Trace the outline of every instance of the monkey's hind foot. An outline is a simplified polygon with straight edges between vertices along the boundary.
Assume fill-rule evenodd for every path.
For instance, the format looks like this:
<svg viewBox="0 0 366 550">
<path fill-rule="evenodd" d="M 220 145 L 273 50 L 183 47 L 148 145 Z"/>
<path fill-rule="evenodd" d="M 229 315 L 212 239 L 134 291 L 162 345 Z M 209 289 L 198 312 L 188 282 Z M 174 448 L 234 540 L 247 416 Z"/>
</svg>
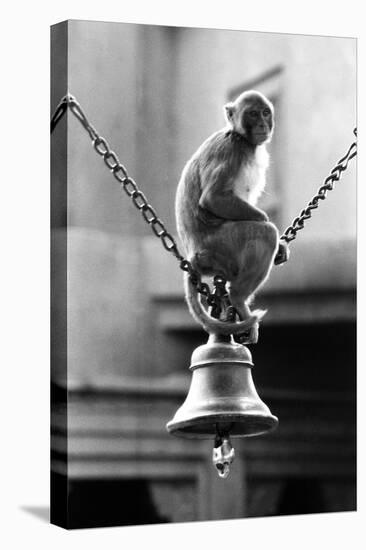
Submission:
<svg viewBox="0 0 366 550">
<path fill-rule="evenodd" d="M 238 343 L 243 344 L 241 345 L 250 344 L 255 344 L 258 342 L 259 334 L 259 324 L 257 321 L 249 330 L 239 334 L 234 335 L 234 340 Z"/>
</svg>

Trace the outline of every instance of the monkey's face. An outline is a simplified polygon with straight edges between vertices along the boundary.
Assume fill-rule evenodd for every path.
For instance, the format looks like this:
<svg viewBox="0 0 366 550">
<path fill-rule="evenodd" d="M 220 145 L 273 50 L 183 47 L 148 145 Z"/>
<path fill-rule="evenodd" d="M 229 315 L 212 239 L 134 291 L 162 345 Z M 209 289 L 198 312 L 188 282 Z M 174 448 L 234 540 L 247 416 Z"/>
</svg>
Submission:
<svg viewBox="0 0 366 550">
<path fill-rule="evenodd" d="M 249 143 L 256 146 L 269 141 L 272 135 L 274 124 L 274 109 L 272 104 L 262 93 L 252 90 L 241 93 L 235 102 L 225 105 L 225 113 L 228 121 L 232 129 L 238 133 L 246 137 Z"/>
<path fill-rule="evenodd" d="M 244 134 L 250 143 L 254 145 L 259 145 L 269 141 L 272 135 L 273 127 L 273 109 L 270 103 L 258 97 L 256 100 L 248 102 L 247 104 L 243 106 L 241 123 Z"/>
</svg>

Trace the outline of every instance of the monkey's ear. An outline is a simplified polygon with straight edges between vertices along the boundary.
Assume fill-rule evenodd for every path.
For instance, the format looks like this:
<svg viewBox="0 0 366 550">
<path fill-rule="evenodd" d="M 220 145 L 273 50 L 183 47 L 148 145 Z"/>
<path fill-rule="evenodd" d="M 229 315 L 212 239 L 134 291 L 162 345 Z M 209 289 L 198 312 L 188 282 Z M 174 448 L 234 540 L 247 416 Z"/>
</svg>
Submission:
<svg viewBox="0 0 366 550">
<path fill-rule="evenodd" d="M 235 109 L 234 103 L 229 103 L 224 106 L 224 111 L 228 121 L 231 122 L 232 122 L 233 117 Z"/>
</svg>

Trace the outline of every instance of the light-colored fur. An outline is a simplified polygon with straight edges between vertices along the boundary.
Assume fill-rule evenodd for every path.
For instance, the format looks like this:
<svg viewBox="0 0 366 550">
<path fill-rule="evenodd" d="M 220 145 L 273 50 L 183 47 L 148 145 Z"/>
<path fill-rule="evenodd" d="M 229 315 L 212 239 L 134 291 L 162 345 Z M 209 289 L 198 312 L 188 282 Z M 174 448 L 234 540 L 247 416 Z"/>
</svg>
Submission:
<svg viewBox="0 0 366 550">
<path fill-rule="evenodd" d="M 255 206 L 266 185 L 266 173 L 269 163 L 269 155 L 264 144 L 257 147 L 254 157 L 248 165 L 243 164 L 234 183 L 234 189 L 235 195 L 253 205 Z"/>
</svg>

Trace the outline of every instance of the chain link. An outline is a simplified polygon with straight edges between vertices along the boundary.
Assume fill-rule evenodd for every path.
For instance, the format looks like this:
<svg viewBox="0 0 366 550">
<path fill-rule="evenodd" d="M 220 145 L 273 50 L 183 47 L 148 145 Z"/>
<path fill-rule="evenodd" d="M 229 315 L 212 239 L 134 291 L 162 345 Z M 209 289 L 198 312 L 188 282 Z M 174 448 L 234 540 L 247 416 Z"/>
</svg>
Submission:
<svg viewBox="0 0 366 550">
<path fill-rule="evenodd" d="M 318 189 L 317 193 L 308 204 L 293 221 L 291 225 L 286 229 L 280 239 L 285 241 L 288 243 L 295 239 L 298 231 L 304 228 L 305 222 L 308 219 L 312 216 L 312 211 L 318 208 L 320 200 L 324 200 L 326 198 L 327 192 L 333 190 L 336 182 L 340 180 L 343 172 L 347 169 L 349 161 L 357 155 L 357 143 L 355 140 L 351 145 L 345 156 L 340 159 L 335 167 L 331 171 L 329 176 L 324 181 L 322 186 Z M 357 139 L 357 128 L 355 128 L 353 132 Z"/>
<path fill-rule="evenodd" d="M 205 297 L 209 306 L 219 309 L 221 301 L 219 293 L 211 292 L 209 285 L 203 282 L 200 273 L 194 269 L 191 263 L 183 257 L 179 250 L 174 238 L 167 230 L 163 222 L 157 215 L 154 209 L 149 203 L 143 192 L 139 190 L 137 184 L 129 175 L 124 165 L 120 162 L 116 153 L 112 151 L 108 143 L 96 130 L 90 123 L 87 118 L 80 105 L 72 95 L 68 94 L 61 99 L 51 120 L 51 133 L 59 121 L 65 113 L 68 107 L 85 129 L 93 143 L 93 147 L 98 154 L 103 157 L 104 162 L 124 191 L 130 198 L 133 204 L 141 213 L 144 220 L 151 228 L 153 232 L 160 240 L 165 249 L 169 252 L 173 254 L 180 263 L 180 268 L 189 274 L 190 281 L 195 287 L 197 291 Z M 223 278 L 215 276 L 214 281 L 214 285 L 225 285 L 226 281 Z"/>
</svg>

